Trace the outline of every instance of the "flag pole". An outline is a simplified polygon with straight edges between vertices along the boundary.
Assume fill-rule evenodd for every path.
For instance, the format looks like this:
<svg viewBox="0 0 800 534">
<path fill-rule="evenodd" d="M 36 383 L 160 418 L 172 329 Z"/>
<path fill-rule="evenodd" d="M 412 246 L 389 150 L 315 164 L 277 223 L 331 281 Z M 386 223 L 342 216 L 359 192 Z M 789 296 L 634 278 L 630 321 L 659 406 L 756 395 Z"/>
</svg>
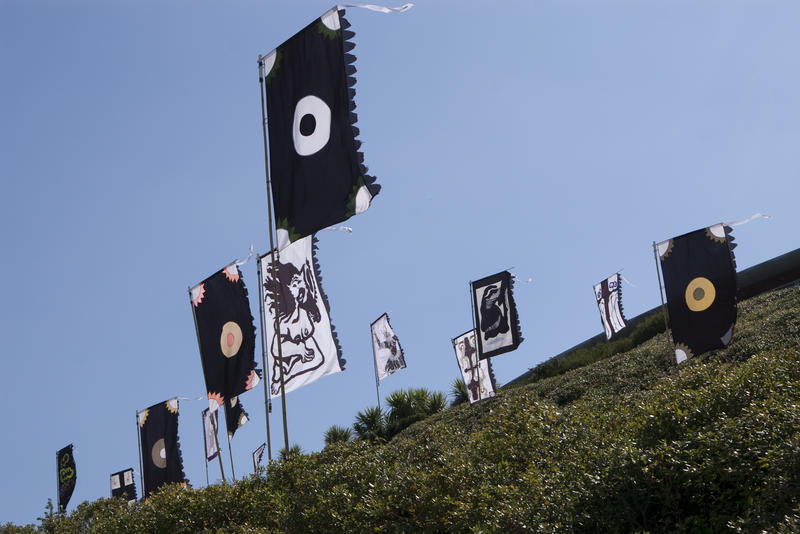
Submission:
<svg viewBox="0 0 800 534">
<path fill-rule="evenodd" d="M 59 514 L 61 510 L 60 501 L 60 467 L 58 455 L 58 449 L 56 452 L 56 470 L 57 490 L 56 495 L 57 505 L 56 509 Z"/>
<path fill-rule="evenodd" d="M 144 499 L 145 486 L 143 480 L 142 458 L 141 443 L 140 429 L 139 420 L 139 412 L 137 409 L 136 414 L 137 443 L 139 444 L 138 450 L 138 454 L 140 477 L 141 490 L 142 494 L 142 499 Z"/>
<path fill-rule="evenodd" d="M 377 322 L 377 320 L 370 324 L 370 334 L 371 342 L 373 349 L 373 357 L 375 374 L 376 388 L 376 392 L 379 411 L 381 408 L 379 389 L 379 379 L 377 365 L 377 357 L 375 351 L 375 344 L 373 338 L 374 334 L 372 329 L 373 325 Z M 379 316 L 378 320 L 381 318 Z"/>
<path fill-rule="evenodd" d="M 208 455 L 206 439 L 205 418 L 205 410 L 201 411 L 202 426 L 204 449 L 204 458 L 205 470 L 207 482 L 207 487 L 209 484 L 208 465 L 208 461 L 207 457 Z M 212 415 L 210 411 L 209 412 L 212 418 L 213 414 Z"/>
<path fill-rule="evenodd" d="M 235 474 L 234 465 L 232 454 L 231 441 L 231 437 L 229 434 L 228 438 L 229 458 L 230 458 L 232 475 L 233 481 L 236 482 Z M 226 426 L 227 424 L 227 413 L 226 415 Z"/>
<path fill-rule="evenodd" d="M 271 199 L 271 186 L 269 172 L 266 121 L 264 82 L 264 58 L 260 54 L 258 60 L 263 139 L 268 210 L 268 224 L 270 244 L 271 266 L 273 275 L 275 311 L 275 336 L 277 344 L 280 374 L 282 414 L 284 435 L 285 449 L 288 455 L 289 449 L 289 443 L 287 423 L 285 393 L 285 384 L 279 322 L 280 308 L 279 304 L 278 273 L 276 262 L 273 234 L 273 221 Z"/>
<path fill-rule="evenodd" d="M 470 306 L 472 318 L 473 330 L 475 337 L 475 353 L 477 358 L 475 365 L 471 371 L 472 378 L 474 379 L 475 368 L 477 369 L 478 375 L 478 402 L 482 400 L 481 391 L 481 383 L 480 370 L 479 366 L 481 361 L 479 348 L 478 337 L 480 334 L 476 325 L 476 319 L 474 297 L 474 293 L 472 285 L 472 281 L 469 281 L 469 294 Z M 472 365 L 471 356 L 470 358 L 470 364 Z M 468 398 L 469 396 L 469 391 L 467 390 Z M 466 351 L 466 344 L 465 346 L 465 353 Z"/>
<path fill-rule="evenodd" d="M 194 322 L 199 354 L 201 359 L 201 366 L 204 377 L 206 376 L 205 367 L 203 359 L 195 310 L 194 303 L 192 302 L 191 287 L 188 288 L 189 302 Z M 218 453 L 218 457 L 223 483 L 227 483 L 223 467 L 218 439 L 218 431 L 213 415 L 211 418 L 211 423 L 214 435 L 215 442 Z M 217 410 L 223 407 L 218 406 Z"/>
<path fill-rule="evenodd" d="M 264 311 L 264 293 L 261 263 L 261 257 L 257 257 L 257 268 L 259 284 L 259 309 L 261 322 L 260 327 L 260 332 L 262 355 L 262 367 L 264 371 L 264 389 L 265 411 L 268 457 L 270 462 L 272 460 L 269 417 L 270 409 L 269 410 L 270 378 L 269 371 L 266 361 L 266 351 L 264 327 L 266 325 Z"/>
<path fill-rule="evenodd" d="M 668 337 L 672 335 L 671 334 L 668 324 L 668 313 L 665 305 L 662 287 L 661 273 L 660 273 L 658 257 L 657 249 L 657 245 L 655 241 L 653 241 L 653 248 L 654 256 L 659 284 L 659 291 L 661 299 L 662 307 L 662 314 L 664 318 L 665 327 L 665 331 Z"/>
</svg>

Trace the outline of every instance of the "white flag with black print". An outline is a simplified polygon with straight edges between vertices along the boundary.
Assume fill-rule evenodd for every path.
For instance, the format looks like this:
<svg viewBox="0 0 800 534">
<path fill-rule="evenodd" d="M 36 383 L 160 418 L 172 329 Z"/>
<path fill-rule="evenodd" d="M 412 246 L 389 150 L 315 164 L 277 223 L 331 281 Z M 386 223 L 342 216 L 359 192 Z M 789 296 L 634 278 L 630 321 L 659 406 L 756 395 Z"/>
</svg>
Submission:
<svg viewBox="0 0 800 534">
<path fill-rule="evenodd" d="M 470 404 L 496 396 L 496 386 L 490 359 L 479 359 L 477 350 L 475 330 L 473 329 L 452 340 L 463 381 L 467 391 Z"/>
<path fill-rule="evenodd" d="M 393 330 L 389 321 L 388 314 L 384 313 L 371 324 L 372 343 L 378 380 L 381 380 L 398 370 L 406 367 L 403 352 L 398 339 Z"/>
<path fill-rule="evenodd" d="M 281 396 L 281 367 L 283 372 L 284 389 L 287 393 L 319 379 L 324 376 L 342 371 L 345 364 L 335 331 L 330 320 L 328 303 L 319 282 L 321 278 L 315 255 L 316 239 L 311 235 L 293 243 L 276 254 L 277 270 L 277 281 L 273 274 L 270 254 L 266 254 L 259 259 L 261 277 L 260 284 L 264 307 L 264 316 L 270 381 L 269 386 L 272 396 Z M 276 310 L 279 306 L 278 335 L 276 335 L 275 322 Z"/>
<path fill-rule="evenodd" d="M 603 326 L 608 341 L 627 325 L 623 313 L 621 298 L 621 278 L 618 272 L 615 274 L 599 283 L 594 286 L 594 291 Z"/>
</svg>

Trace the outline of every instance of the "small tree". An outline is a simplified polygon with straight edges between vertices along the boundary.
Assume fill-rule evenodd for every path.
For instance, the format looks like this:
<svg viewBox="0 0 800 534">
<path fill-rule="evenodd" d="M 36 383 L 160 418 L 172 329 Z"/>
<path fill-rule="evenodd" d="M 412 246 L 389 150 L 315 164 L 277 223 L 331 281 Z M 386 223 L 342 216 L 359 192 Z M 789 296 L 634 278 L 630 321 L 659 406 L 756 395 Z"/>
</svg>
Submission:
<svg viewBox="0 0 800 534">
<path fill-rule="evenodd" d="M 301 447 L 297 444 L 293 444 L 288 450 L 284 447 L 279 450 L 279 460 L 284 461 L 289 459 L 295 456 L 298 456 L 303 454 Z"/>
<path fill-rule="evenodd" d="M 465 384 L 463 380 L 459 378 L 454 380 L 451 385 L 450 394 L 452 398 L 451 406 L 453 406 L 464 403 L 469 401 L 468 391 Z"/>
<path fill-rule="evenodd" d="M 334 443 L 347 442 L 353 438 L 353 433 L 352 429 L 343 427 L 337 425 L 333 425 L 325 432 L 324 439 L 325 445 L 326 447 Z"/>
<path fill-rule="evenodd" d="M 372 442 L 385 440 L 386 432 L 385 418 L 382 410 L 378 407 L 374 406 L 358 412 L 356 419 L 353 425 L 353 429 L 358 439 L 370 441 Z"/>
</svg>

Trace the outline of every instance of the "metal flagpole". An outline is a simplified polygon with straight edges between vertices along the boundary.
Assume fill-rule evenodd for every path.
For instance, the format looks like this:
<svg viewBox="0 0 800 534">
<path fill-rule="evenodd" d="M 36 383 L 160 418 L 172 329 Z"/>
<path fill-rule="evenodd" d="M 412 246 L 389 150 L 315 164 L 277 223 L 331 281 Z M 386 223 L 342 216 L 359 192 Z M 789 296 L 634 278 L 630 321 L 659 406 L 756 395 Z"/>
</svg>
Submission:
<svg viewBox="0 0 800 534">
<path fill-rule="evenodd" d="M 271 266 L 273 278 L 275 301 L 275 337 L 277 342 L 278 360 L 280 371 L 281 397 L 285 450 L 289 453 L 289 445 L 286 410 L 284 373 L 279 323 L 280 307 L 279 303 L 278 276 L 273 235 L 273 223 L 271 199 L 271 185 L 269 173 L 268 149 L 267 144 L 264 80 L 264 58 L 260 54 L 258 60 L 262 123 L 266 181 L 267 189 L 268 213 L 268 224 L 270 243 Z"/>
<path fill-rule="evenodd" d="M 377 365 L 377 356 L 375 350 L 375 344 L 374 344 L 372 327 L 377 320 L 370 324 L 370 333 L 371 343 L 373 347 L 373 356 L 375 373 L 376 387 L 376 392 L 379 411 L 381 408 L 379 389 L 379 379 Z M 378 320 L 381 318 L 379 316 Z"/>
<path fill-rule="evenodd" d="M 190 307 L 192 312 L 195 328 L 199 354 L 201 359 L 201 366 L 204 377 L 206 376 L 204 362 L 202 357 L 202 353 L 197 322 L 196 315 L 191 296 L 191 286 L 188 290 Z M 218 453 L 218 457 L 221 474 L 224 484 L 226 482 L 219 444 L 218 441 L 218 431 L 216 423 L 212 415 L 211 421 L 215 442 Z M 223 407 L 218 406 L 218 410 Z"/>
<path fill-rule="evenodd" d="M 139 420 L 139 411 L 136 411 L 136 423 L 137 433 L 138 453 L 140 476 L 140 480 L 142 496 L 142 499 L 144 499 L 145 492 L 145 488 L 143 480 L 142 458 L 141 443 L 140 429 Z"/>
<path fill-rule="evenodd" d="M 231 440 L 231 436 L 228 436 L 228 440 L 229 456 L 231 465 L 232 477 L 234 482 L 236 482 L 235 472 L 234 468 L 234 464 L 232 455 Z M 226 426 L 227 424 L 227 413 L 226 415 Z"/>
<path fill-rule="evenodd" d="M 657 249 L 657 245 L 655 241 L 653 241 L 653 246 L 654 258 L 656 265 L 657 272 L 659 284 L 659 289 L 662 305 L 662 311 L 664 319 L 665 325 L 665 331 L 668 337 L 672 335 L 671 334 L 668 324 L 668 312 L 665 306 L 664 298 L 663 294 L 661 276 L 659 266 L 658 256 Z"/>
<path fill-rule="evenodd" d="M 206 439 L 205 422 L 205 410 L 201 411 L 202 427 L 203 432 L 204 454 L 204 458 L 205 470 L 207 482 L 207 487 L 209 484 L 208 466 L 207 465 L 208 461 L 207 457 L 208 455 Z M 213 418 L 213 414 L 209 411 L 210 414 Z"/>
<path fill-rule="evenodd" d="M 264 292 L 261 265 L 261 257 L 257 257 L 257 266 L 259 289 L 259 309 L 261 321 L 260 326 L 262 357 L 262 366 L 264 374 L 264 386 L 265 410 L 268 456 L 270 462 L 272 459 L 271 448 L 269 416 L 270 410 L 269 390 L 270 384 L 270 376 L 266 361 L 266 351 L 264 326 L 266 325 L 264 310 Z"/>
<path fill-rule="evenodd" d="M 56 508 L 58 514 L 61 510 L 60 501 L 60 467 L 58 455 L 58 449 L 56 452 L 56 470 L 57 490 L 56 495 L 57 499 L 57 504 Z"/>
<path fill-rule="evenodd" d="M 472 281 L 469 281 L 469 296 L 472 319 L 475 346 L 474 348 L 477 359 L 475 364 L 478 370 L 478 401 L 482 400 L 481 391 L 481 381 L 479 365 L 481 360 L 478 341 L 478 337 L 480 334 L 476 325 L 476 319 L 474 297 L 474 293 L 472 285 Z M 471 371 L 474 379 L 474 370 Z M 470 359 L 470 364 L 472 364 L 471 357 Z M 467 393 L 469 397 L 469 392 L 467 389 Z M 466 351 L 466 344 L 465 346 L 465 353 Z"/>
</svg>

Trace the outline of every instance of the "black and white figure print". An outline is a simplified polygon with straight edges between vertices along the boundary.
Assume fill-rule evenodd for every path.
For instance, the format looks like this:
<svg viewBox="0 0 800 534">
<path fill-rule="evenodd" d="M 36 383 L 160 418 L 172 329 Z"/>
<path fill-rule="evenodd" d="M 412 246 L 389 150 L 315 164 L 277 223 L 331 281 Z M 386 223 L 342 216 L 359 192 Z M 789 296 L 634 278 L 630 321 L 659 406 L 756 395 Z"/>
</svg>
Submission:
<svg viewBox="0 0 800 534">
<path fill-rule="evenodd" d="M 475 330 L 471 330 L 452 340 L 463 381 L 467 391 L 470 404 L 474 404 L 479 401 L 494 397 L 496 393 L 496 386 L 490 359 L 479 360 L 476 342 L 476 335 Z"/>
<path fill-rule="evenodd" d="M 280 251 L 291 242 L 365 211 L 380 188 L 364 166 L 355 111 L 355 56 L 349 53 L 354 47 L 350 26 L 342 10 L 334 7 L 261 59 L 267 102 L 272 195 L 277 229 L 277 247 Z"/>
<path fill-rule="evenodd" d="M 626 325 L 621 300 L 621 278 L 618 272 L 595 285 L 594 286 L 594 292 L 602 323 L 607 340 L 618 334 Z"/>
<path fill-rule="evenodd" d="M 403 352 L 398 339 L 391 326 L 389 320 L 388 315 L 385 313 L 371 324 L 371 329 L 373 349 L 378 380 L 381 380 L 398 370 L 406 367 Z"/>
<path fill-rule="evenodd" d="M 480 359 L 489 358 L 513 350 L 522 342 L 516 308 L 512 293 L 512 279 L 508 270 L 503 272 L 487 277 L 472 283 L 473 301 L 475 313 L 475 323 L 478 327 L 477 336 L 479 355 Z"/>
<path fill-rule="evenodd" d="M 110 478 L 111 486 L 111 496 L 124 498 L 128 503 L 130 505 L 136 502 L 137 497 L 132 468 L 128 468 L 128 469 L 112 474 Z"/>
<path fill-rule="evenodd" d="M 287 393 L 312 382 L 326 375 L 342 371 L 344 363 L 335 333 L 330 321 L 327 301 L 319 284 L 319 271 L 314 254 L 315 241 L 312 235 L 292 243 L 278 254 L 277 267 L 277 281 L 273 274 L 270 254 L 260 257 L 261 285 L 264 302 L 264 316 L 270 372 L 270 390 L 273 396 L 281 396 L 281 372 L 284 380 L 284 391 Z M 276 280 L 279 307 L 277 335 L 275 329 L 276 303 Z"/>
<path fill-rule="evenodd" d="M 707 228 L 701 229 L 661 242 L 656 245 L 662 271 L 666 296 L 670 330 L 675 344 L 675 356 L 677 364 L 708 351 L 727 347 L 733 336 L 737 313 L 737 282 L 732 229 L 724 224 L 717 224 Z"/>
</svg>

